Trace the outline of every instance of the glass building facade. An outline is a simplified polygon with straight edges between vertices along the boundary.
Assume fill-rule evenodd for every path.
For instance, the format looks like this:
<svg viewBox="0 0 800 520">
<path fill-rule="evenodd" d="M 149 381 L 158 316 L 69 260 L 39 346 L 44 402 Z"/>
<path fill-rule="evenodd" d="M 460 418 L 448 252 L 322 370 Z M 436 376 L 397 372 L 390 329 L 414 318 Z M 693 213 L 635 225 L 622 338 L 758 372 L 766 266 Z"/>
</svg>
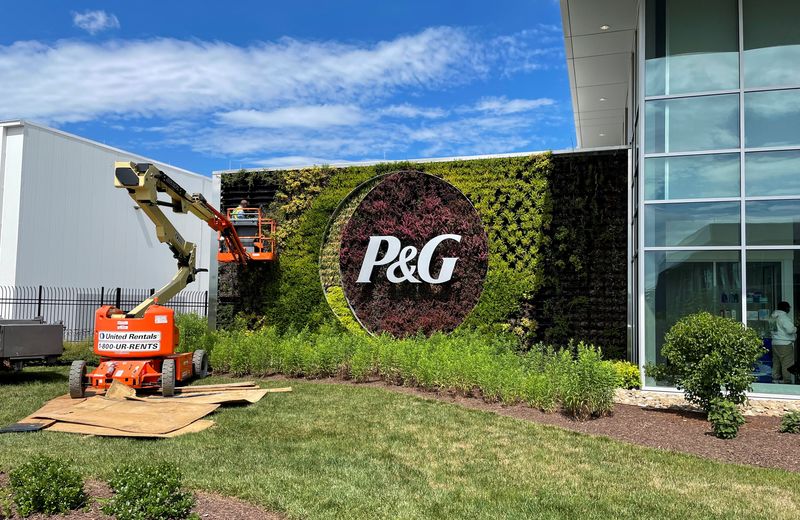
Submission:
<svg viewBox="0 0 800 520">
<path fill-rule="evenodd" d="M 800 395 L 800 381 L 773 367 L 779 364 L 772 339 L 775 328 L 773 313 L 781 301 L 789 303 L 792 322 L 797 318 L 795 306 L 800 304 L 800 28 L 800 0 L 646 0 L 640 13 L 634 113 L 632 191 L 636 200 L 632 210 L 631 264 L 635 295 L 633 311 L 640 364 L 660 362 L 665 332 L 681 317 L 702 310 L 737 320 L 759 332 L 767 349 L 756 370 L 755 394 Z M 659 382 L 647 379 L 646 386 L 659 386 Z"/>
</svg>

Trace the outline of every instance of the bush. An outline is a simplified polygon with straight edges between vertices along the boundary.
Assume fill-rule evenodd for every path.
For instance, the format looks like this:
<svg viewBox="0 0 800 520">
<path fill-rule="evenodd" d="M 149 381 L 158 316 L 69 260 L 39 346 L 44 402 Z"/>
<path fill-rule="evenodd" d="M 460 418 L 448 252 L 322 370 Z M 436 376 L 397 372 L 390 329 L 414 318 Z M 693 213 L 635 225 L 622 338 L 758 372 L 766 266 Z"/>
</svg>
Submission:
<svg viewBox="0 0 800 520">
<path fill-rule="evenodd" d="M 612 363 L 602 360 L 599 349 L 580 343 L 575 348 L 559 349 L 539 344 L 520 355 L 520 339 L 512 334 L 485 334 L 473 331 L 458 331 L 449 335 L 437 333 L 429 337 L 419 336 L 399 340 L 385 335 L 376 337 L 350 333 L 335 325 L 323 325 L 318 332 L 290 331 L 282 334 L 274 326 L 251 331 L 238 330 L 221 332 L 216 335 L 216 344 L 211 352 L 211 361 L 217 370 L 234 374 L 264 376 L 278 373 L 301 377 L 342 377 L 362 381 L 377 377 L 394 384 L 482 397 L 485 401 L 509 404 L 523 402 L 546 411 L 552 411 L 561 403 L 567 412 L 582 419 L 605 414 L 611 410 L 617 376 Z"/>
<path fill-rule="evenodd" d="M 641 382 L 639 368 L 637 365 L 626 361 L 613 361 L 612 365 L 616 373 L 617 387 L 624 389 L 639 389 L 641 386 Z"/>
<path fill-rule="evenodd" d="M 182 473 L 167 461 L 154 464 L 137 465 L 131 464 L 116 468 L 109 483 L 114 495 L 102 508 L 103 512 L 120 520 L 177 520 L 186 518 L 194 505 L 195 498 L 191 493 L 181 491 Z"/>
<path fill-rule="evenodd" d="M 782 418 L 779 430 L 782 433 L 800 433 L 800 411 L 793 411 L 785 414 Z"/>
<path fill-rule="evenodd" d="M 743 415 L 736 404 L 728 400 L 721 398 L 716 398 L 711 401 L 708 415 L 708 419 L 711 423 L 713 432 L 716 437 L 723 439 L 732 439 L 736 437 L 739 429 L 745 422 Z"/>
<path fill-rule="evenodd" d="M 49 515 L 64 513 L 81 506 L 85 503 L 86 497 L 83 488 L 83 480 L 80 474 L 70 468 L 65 461 L 47 456 L 38 455 L 9 473 L 10 481 L 13 498 L 19 515 L 25 517 L 37 512 Z"/>
<path fill-rule="evenodd" d="M 208 353 L 213 347 L 213 334 L 208 328 L 208 319 L 193 313 L 187 313 L 185 314 L 176 314 L 175 320 L 180 332 L 178 352 L 189 352 L 200 349 L 206 350 Z"/>
<path fill-rule="evenodd" d="M 600 350 L 590 345 L 586 345 L 582 342 L 577 345 L 577 358 L 574 362 L 571 372 L 566 376 L 562 398 L 565 411 L 579 420 L 584 420 L 589 418 L 608 414 L 613 409 L 613 398 L 617 380 L 616 372 L 610 363 L 602 361 Z"/>
<path fill-rule="evenodd" d="M 649 376 L 674 382 L 676 387 L 683 390 L 688 401 L 698 405 L 708 412 L 714 399 L 721 398 L 738 405 L 746 401 L 745 392 L 750 390 L 754 380 L 753 369 L 756 362 L 764 353 L 762 341 L 755 330 L 746 328 L 739 322 L 713 315 L 707 312 L 701 312 L 684 318 L 677 322 L 666 335 L 661 352 L 667 364 L 646 367 Z"/>
<path fill-rule="evenodd" d="M 70 364 L 76 360 L 82 360 L 86 361 L 88 365 L 97 366 L 99 363 L 100 358 L 93 350 L 93 340 L 86 340 L 88 341 L 76 342 L 64 342 L 63 346 L 64 348 L 63 352 L 58 361 L 62 364 Z"/>
</svg>

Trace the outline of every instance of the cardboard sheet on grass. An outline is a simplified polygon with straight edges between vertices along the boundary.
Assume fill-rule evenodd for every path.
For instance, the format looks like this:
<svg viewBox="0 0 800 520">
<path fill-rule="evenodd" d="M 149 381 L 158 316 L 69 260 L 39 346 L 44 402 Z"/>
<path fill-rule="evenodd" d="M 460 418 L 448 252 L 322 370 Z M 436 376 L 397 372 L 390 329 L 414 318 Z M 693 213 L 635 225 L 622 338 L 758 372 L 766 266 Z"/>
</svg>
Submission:
<svg viewBox="0 0 800 520">
<path fill-rule="evenodd" d="M 48 402 L 40 409 L 20 422 L 42 424 L 47 430 L 93 435 L 132 437 L 167 438 L 204 430 L 212 426 L 214 421 L 202 419 L 223 404 L 238 403 L 257 403 L 266 393 L 291 391 L 291 388 L 275 389 L 260 389 L 253 383 L 235 383 L 226 385 L 203 385 L 176 389 L 179 394 L 172 397 L 137 397 L 135 391 L 123 385 L 113 385 L 105 395 L 96 395 L 81 399 L 72 399 L 67 396 L 61 396 Z"/>
</svg>

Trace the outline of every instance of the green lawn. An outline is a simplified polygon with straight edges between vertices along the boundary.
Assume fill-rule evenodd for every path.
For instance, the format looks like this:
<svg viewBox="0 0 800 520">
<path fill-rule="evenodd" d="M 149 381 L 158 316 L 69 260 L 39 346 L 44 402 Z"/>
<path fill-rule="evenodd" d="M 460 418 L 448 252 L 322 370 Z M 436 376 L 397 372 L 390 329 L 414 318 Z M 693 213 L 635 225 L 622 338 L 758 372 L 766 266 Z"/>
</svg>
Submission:
<svg viewBox="0 0 800 520">
<path fill-rule="evenodd" d="M 48 432 L 0 435 L 0 469 L 7 471 L 37 452 L 68 457 L 88 476 L 103 477 L 121 460 L 166 459 L 183 468 L 189 486 L 241 497 L 294 518 L 637 518 L 769 518 L 800 518 L 800 474 L 718 463 L 694 457 L 638 447 L 375 388 L 292 381 L 293 394 L 268 394 L 258 405 L 223 409 L 213 416 L 218 425 L 211 430 L 174 439 L 156 440 L 104 439 Z M 66 392 L 65 368 L 44 370 L 27 369 L 22 375 L 0 374 L 0 424 L 13 422 L 38 408 L 45 400 Z M 284 386 L 279 382 L 265 382 L 265 386 Z"/>
</svg>

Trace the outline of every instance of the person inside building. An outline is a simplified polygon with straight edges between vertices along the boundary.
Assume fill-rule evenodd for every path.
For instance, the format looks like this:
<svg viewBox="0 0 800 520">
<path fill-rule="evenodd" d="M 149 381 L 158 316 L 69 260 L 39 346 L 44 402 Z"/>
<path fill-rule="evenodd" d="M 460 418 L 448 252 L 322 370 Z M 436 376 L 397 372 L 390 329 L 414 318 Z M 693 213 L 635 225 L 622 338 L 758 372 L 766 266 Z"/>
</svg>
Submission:
<svg viewBox="0 0 800 520">
<path fill-rule="evenodd" d="M 785 301 L 781 301 L 771 316 L 775 323 L 772 335 L 772 375 L 773 383 L 780 383 L 791 384 L 793 376 L 788 369 L 794 365 L 794 346 L 796 339 L 797 329 L 793 320 L 790 315 L 791 305 Z"/>
<path fill-rule="evenodd" d="M 245 213 L 244 209 L 248 206 L 248 202 L 246 199 L 242 199 L 237 207 L 233 210 L 231 215 L 232 219 L 236 220 L 237 219 L 241 219 L 245 217 Z"/>
</svg>

